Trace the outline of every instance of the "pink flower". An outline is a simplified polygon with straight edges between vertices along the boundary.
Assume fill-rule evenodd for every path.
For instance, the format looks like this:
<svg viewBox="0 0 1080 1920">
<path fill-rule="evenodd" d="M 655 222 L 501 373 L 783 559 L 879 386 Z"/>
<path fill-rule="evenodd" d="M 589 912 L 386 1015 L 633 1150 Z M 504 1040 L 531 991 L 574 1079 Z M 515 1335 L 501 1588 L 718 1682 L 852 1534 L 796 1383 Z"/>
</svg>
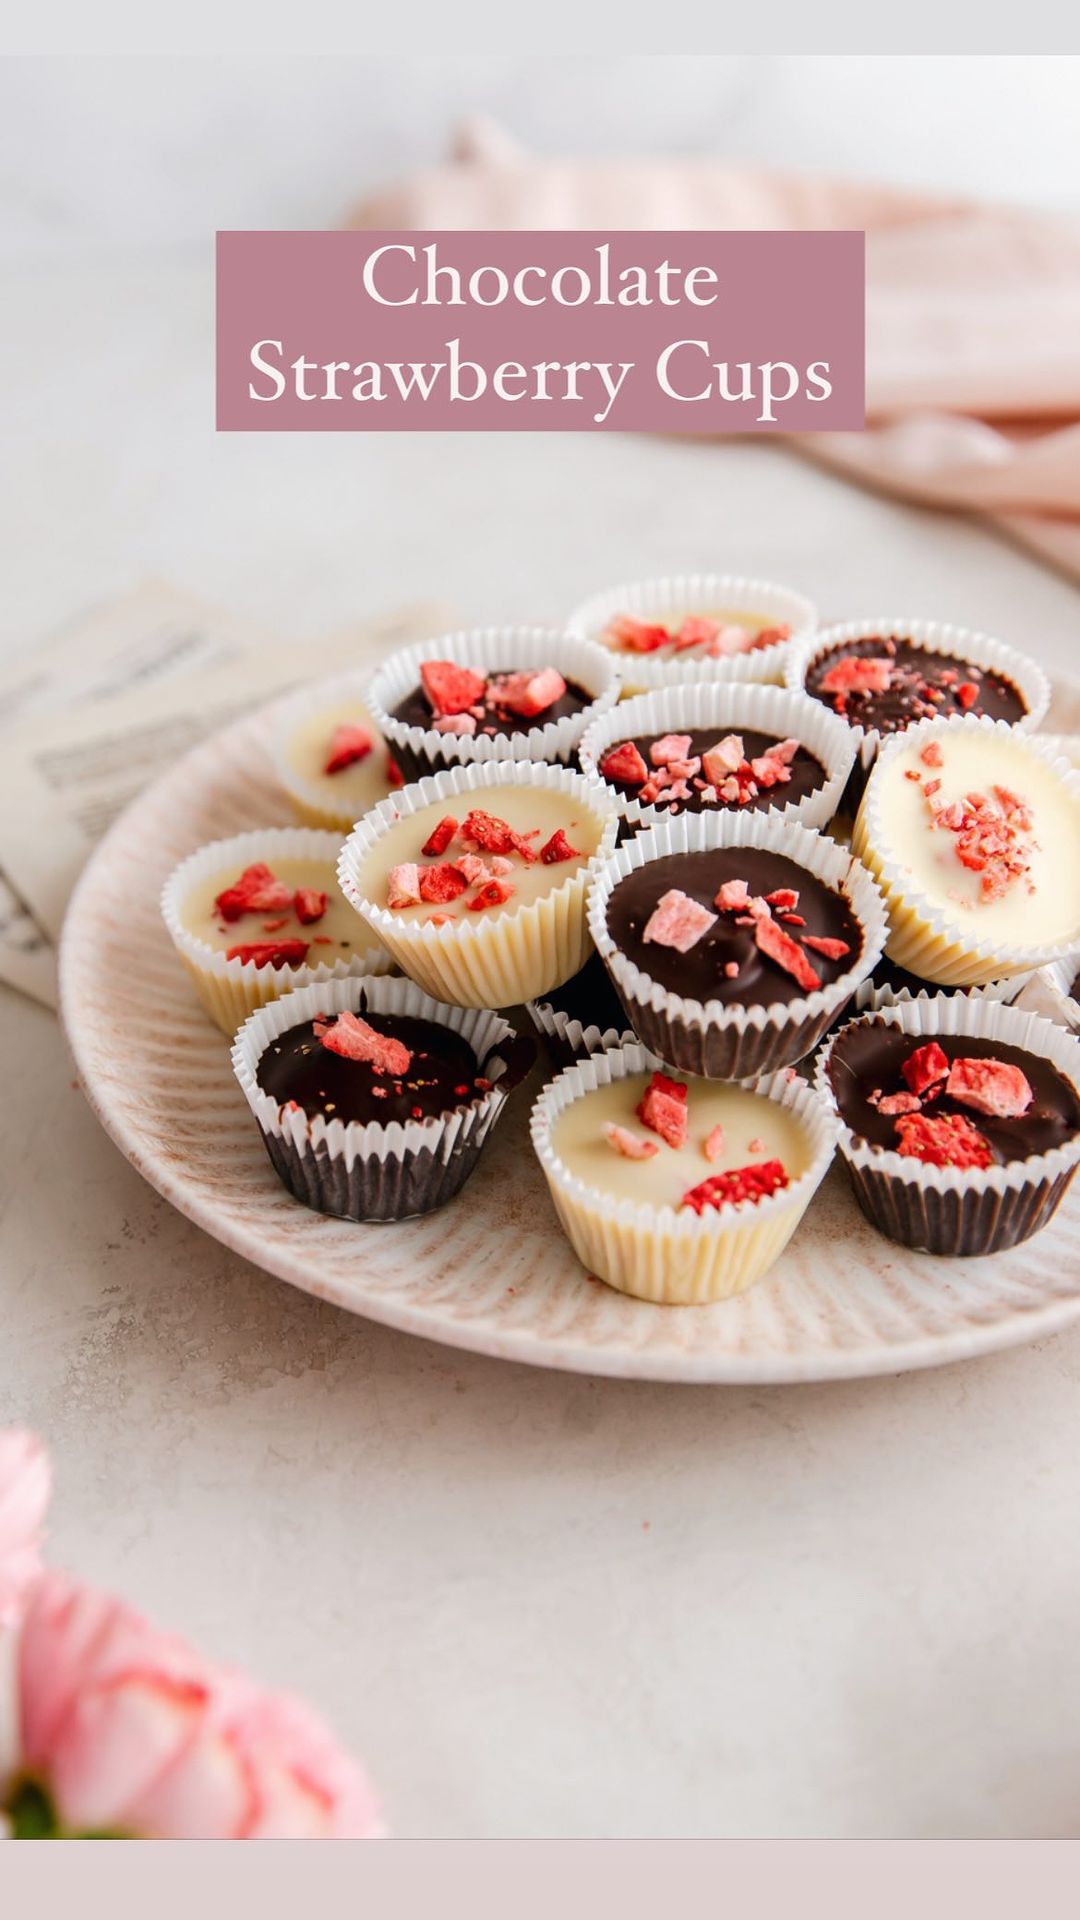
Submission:
<svg viewBox="0 0 1080 1920">
<path fill-rule="evenodd" d="M 302 1703 L 258 1692 L 243 1676 L 210 1666 L 178 1639 L 155 1630 L 120 1602 L 51 1572 L 33 1589 L 18 1649 L 17 1691 L 21 1772 L 45 1788 L 62 1831 L 106 1832 L 158 1838 L 377 1837 L 383 1830 L 378 1806 L 362 1771 Z"/>
<path fill-rule="evenodd" d="M 38 1440 L 20 1428 L 0 1429 L 0 1629 L 14 1624 L 26 1593 L 40 1571 L 40 1544 L 51 1485 L 51 1474 L 48 1458 Z"/>
</svg>

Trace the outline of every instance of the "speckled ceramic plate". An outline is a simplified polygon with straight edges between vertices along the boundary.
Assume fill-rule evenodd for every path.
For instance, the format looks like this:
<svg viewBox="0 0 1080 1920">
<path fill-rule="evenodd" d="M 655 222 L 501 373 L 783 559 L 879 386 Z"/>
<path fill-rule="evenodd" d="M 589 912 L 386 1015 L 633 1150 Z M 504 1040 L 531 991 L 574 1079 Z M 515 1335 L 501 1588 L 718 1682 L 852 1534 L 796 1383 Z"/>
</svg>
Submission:
<svg viewBox="0 0 1080 1920">
<path fill-rule="evenodd" d="M 276 1178 L 229 1064 L 228 1044 L 198 1007 L 160 920 L 157 896 L 174 863 L 207 840 L 290 819 L 288 804 L 273 782 L 270 752 L 274 709 L 265 709 L 194 750 L 133 805 L 108 834 L 83 875 L 68 913 L 61 951 L 61 1008 L 82 1084 L 103 1125 L 137 1170 L 184 1214 L 237 1253 L 316 1296 L 412 1333 L 506 1359 L 599 1374 L 690 1382 L 772 1382 L 872 1375 L 950 1362 L 1054 1332 L 1080 1315 L 1080 1183 L 1047 1231 L 1014 1252 L 991 1259 L 949 1262 L 909 1253 L 878 1236 L 859 1215 L 840 1168 L 833 1168 L 781 1263 L 746 1295 L 710 1308 L 665 1309 L 623 1298 L 583 1272 L 562 1235 L 528 1142 L 529 1086 L 519 1091 L 464 1193 L 440 1214 L 399 1225 L 360 1227 L 314 1215 L 289 1197 Z"/>
</svg>

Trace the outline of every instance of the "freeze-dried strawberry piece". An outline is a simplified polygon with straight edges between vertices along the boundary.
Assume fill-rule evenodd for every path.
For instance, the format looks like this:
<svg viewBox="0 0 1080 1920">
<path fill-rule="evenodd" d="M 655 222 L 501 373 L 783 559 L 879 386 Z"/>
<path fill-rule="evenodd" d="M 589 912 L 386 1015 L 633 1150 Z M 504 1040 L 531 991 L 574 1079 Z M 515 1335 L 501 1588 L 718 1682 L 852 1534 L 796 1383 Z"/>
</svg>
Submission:
<svg viewBox="0 0 1080 1920">
<path fill-rule="evenodd" d="M 448 661 L 429 661 L 420 667 L 420 679 L 423 690 L 434 712 L 440 716 L 451 716 L 464 713 L 483 699 L 486 687 L 483 677 L 469 669 Z"/>
<path fill-rule="evenodd" d="M 992 1165 L 993 1155 L 989 1143 L 965 1117 L 960 1115 L 931 1116 L 921 1113 L 902 1116 L 895 1124 L 899 1137 L 898 1152 L 901 1156 L 916 1158 L 929 1165 L 967 1169 L 981 1169 Z"/>
<path fill-rule="evenodd" d="M 894 669 L 891 662 L 886 658 L 868 657 L 848 657 L 836 660 L 819 683 L 819 690 L 827 694 L 862 692 L 880 693 L 889 690 Z"/>
<path fill-rule="evenodd" d="M 314 924 L 325 915 L 329 904 L 329 896 L 327 892 L 309 887 L 302 887 L 297 889 L 294 899 L 294 905 L 297 916 L 302 925 Z"/>
<path fill-rule="evenodd" d="M 944 763 L 944 754 L 940 742 L 931 739 L 925 744 L 920 753 L 920 758 L 923 764 L 930 768 L 940 768 Z"/>
<path fill-rule="evenodd" d="M 387 880 L 387 904 L 392 909 L 406 908 L 419 903 L 421 898 L 419 880 L 419 868 L 416 862 L 405 862 L 394 866 L 389 872 Z"/>
<path fill-rule="evenodd" d="M 513 895 L 515 888 L 506 880 L 494 879 L 484 884 L 467 904 L 470 911 L 476 912 L 503 904 Z"/>
<path fill-rule="evenodd" d="M 324 1048 L 345 1058 L 369 1064 L 375 1073 L 399 1077 L 408 1072 L 414 1056 L 399 1039 L 378 1032 L 366 1021 L 347 1010 L 339 1014 L 335 1023 L 322 1034 L 321 1043 Z"/>
<path fill-rule="evenodd" d="M 425 857 L 436 858 L 446 851 L 457 831 L 457 820 L 452 816 L 445 816 L 434 828 L 421 850 Z"/>
<path fill-rule="evenodd" d="M 769 749 L 769 756 L 788 765 L 793 761 L 800 749 L 800 741 L 794 737 L 789 737 L 784 740 L 776 743 Z"/>
<path fill-rule="evenodd" d="M 644 783 L 648 777 L 648 767 L 634 741 L 626 741 L 612 748 L 599 764 L 600 774 L 607 780 L 637 785 Z"/>
<path fill-rule="evenodd" d="M 664 625 L 645 623 L 629 615 L 618 615 L 610 622 L 607 629 L 607 636 L 618 650 L 639 653 L 650 653 L 670 643 L 671 636 Z"/>
<path fill-rule="evenodd" d="M 500 677 L 489 684 L 488 697 L 492 705 L 524 718 L 537 717 L 556 703 L 566 693 L 566 683 L 562 675 L 552 667 L 534 671 L 526 671 Z"/>
<path fill-rule="evenodd" d="M 712 1128 L 705 1141 L 703 1147 L 704 1156 L 709 1162 L 714 1162 L 722 1156 L 725 1146 L 725 1129 L 720 1123 Z"/>
<path fill-rule="evenodd" d="M 722 911 L 739 912 L 749 905 L 750 895 L 747 883 L 741 879 L 735 879 L 722 884 L 713 903 Z"/>
<path fill-rule="evenodd" d="M 965 1058 L 953 1060 L 944 1091 L 947 1096 L 962 1104 L 991 1117 L 1016 1119 L 1027 1111 L 1034 1097 L 1032 1087 L 1020 1068 L 989 1058 Z"/>
<path fill-rule="evenodd" d="M 555 864 L 584 857 L 580 851 L 572 847 L 563 830 L 559 827 L 540 850 L 540 859 L 543 864 Z"/>
<path fill-rule="evenodd" d="M 504 856 L 514 852 L 527 861 L 536 861 L 537 853 L 528 843 L 535 833 L 526 836 L 518 833 L 504 821 L 482 809 L 471 809 L 460 830 L 462 838 L 472 842 L 483 851 Z"/>
<path fill-rule="evenodd" d="M 676 651 L 683 651 L 696 646 L 709 645 L 714 641 L 720 630 L 719 623 L 705 616 L 687 616 L 682 622 L 675 636 L 674 643 Z"/>
<path fill-rule="evenodd" d="M 369 730 L 357 723 L 343 723 L 336 726 L 331 737 L 323 770 L 326 775 L 336 774 L 351 765 L 364 759 L 374 750 L 374 739 Z"/>
<path fill-rule="evenodd" d="M 246 868 L 232 886 L 223 890 L 215 899 L 215 908 L 226 922 L 233 922 L 249 912 L 275 913 L 291 908 L 294 890 L 278 879 L 266 863 L 254 863 Z"/>
<path fill-rule="evenodd" d="M 648 1140 L 613 1122 L 607 1122 L 602 1129 L 603 1137 L 611 1147 L 624 1157 L 633 1160 L 644 1160 L 655 1156 L 659 1152 L 659 1148 L 655 1142 Z"/>
<path fill-rule="evenodd" d="M 386 776 L 388 785 L 392 789 L 401 788 L 404 784 L 404 776 L 396 760 L 388 754 L 386 764 Z"/>
<path fill-rule="evenodd" d="M 474 715 L 468 712 L 451 715 L 438 716 L 433 720 L 432 729 L 441 735 L 463 737 L 475 735 L 477 727 L 477 721 Z"/>
<path fill-rule="evenodd" d="M 656 943 L 684 954 L 696 944 L 716 921 L 718 916 L 678 889 L 670 889 L 660 897 L 643 931 L 642 938 L 645 943 Z"/>
<path fill-rule="evenodd" d="M 702 754 L 702 770 L 707 780 L 712 784 L 721 786 L 729 774 L 736 773 L 744 763 L 744 743 L 740 736 L 730 733 Z"/>
<path fill-rule="evenodd" d="M 966 681 L 958 685 L 955 689 L 955 696 L 958 703 L 965 711 L 969 710 L 979 698 L 979 687 L 974 682 Z"/>
<path fill-rule="evenodd" d="M 847 956 L 851 949 L 849 943 L 837 938 L 811 935 L 802 935 L 803 945 L 831 960 L 838 960 Z"/>
<path fill-rule="evenodd" d="M 445 904 L 459 897 L 470 883 L 454 863 L 440 863 L 419 869 L 418 880 L 420 895 L 423 901 L 438 904 Z"/>
<path fill-rule="evenodd" d="M 269 965 L 276 970 L 282 967 L 302 964 L 306 958 L 310 943 L 296 938 L 278 941 L 274 940 L 240 944 L 228 949 L 226 953 L 227 960 L 237 959 L 244 964 L 252 963 L 257 969 Z"/>
<path fill-rule="evenodd" d="M 811 991 L 821 986 L 820 978 L 807 958 L 803 950 L 780 926 L 776 921 L 770 918 L 757 918 L 755 926 L 755 943 L 761 951 L 795 979 L 796 983 L 805 991 Z"/>
<path fill-rule="evenodd" d="M 677 1149 L 685 1145 L 688 1128 L 688 1091 L 685 1084 L 676 1082 L 655 1071 L 636 1109 L 637 1116 L 646 1127 L 655 1132 L 670 1146 Z"/>
<path fill-rule="evenodd" d="M 750 766 L 754 779 L 762 789 L 767 790 L 776 785 L 789 782 L 792 776 L 789 766 L 771 753 L 752 759 Z"/>
<path fill-rule="evenodd" d="M 689 756 L 692 743 L 692 735 L 670 733 L 654 741 L 649 748 L 649 757 L 653 767 L 662 768 L 667 767 L 671 761 L 685 761 Z"/>
<path fill-rule="evenodd" d="M 920 1097 L 930 1088 L 946 1077 L 949 1071 L 949 1062 L 942 1048 L 933 1040 L 914 1050 L 902 1065 L 901 1074 L 909 1090 Z"/>
<path fill-rule="evenodd" d="M 765 896 L 767 903 L 778 910 L 785 911 L 792 911 L 798 908 L 799 891 L 788 888 L 780 888 Z"/>
<path fill-rule="evenodd" d="M 756 1202 L 789 1185 L 789 1177 L 783 1163 L 776 1159 L 713 1175 L 684 1194 L 680 1204 L 701 1215 L 708 1206 L 718 1208 L 728 1203 Z"/>
<path fill-rule="evenodd" d="M 900 1092 L 880 1099 L 876 1104 L 878 1112 L 887 1117 L 893 1117 L 921 1111 L 922 1101 L 913 1093 Z"/>
<path fill-rule="evenodd" d="M 469 885 L 482 884 L 498 876 L 495 860 L 489 862 L 477 855 L 468 853 L 458 857 L 454 862 L 455 867 L 465 878 Z M 510 863 L 503 862 L 503 865 L 508 867 Z"/>
</svg>

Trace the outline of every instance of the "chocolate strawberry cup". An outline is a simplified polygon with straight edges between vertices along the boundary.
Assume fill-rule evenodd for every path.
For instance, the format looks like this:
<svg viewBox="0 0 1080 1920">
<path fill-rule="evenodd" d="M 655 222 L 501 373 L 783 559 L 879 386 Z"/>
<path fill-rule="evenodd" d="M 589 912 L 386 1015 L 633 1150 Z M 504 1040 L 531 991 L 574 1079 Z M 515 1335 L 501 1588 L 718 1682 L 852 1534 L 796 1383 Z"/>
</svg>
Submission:
<svg viewBox="0 0 1080 1920">
<path fill-rule="evenodd" d="M 379 804 L 354 830 L 342 849 L 337 872 L 343 894 L 406 973 L 434 997 L 462 1006 L 507 1006 L 537 998 L 579 972 L 590 951 L 585 905 L 588 886 L 614 845 L 618 819 L 601 784 L 561 767 L 511 760 L 492 760 L 431 775 Z"/>
<path fill-rule="evenodd" d="M 370 708 L 407 782 L 449 767 L 497 761 L 535 760 L 565 765 L 573 763 L 585 727 L 617 701 L 621 684 L 618 664 L 605 650 L 565 632 L 533 627 L 493 627 L 452 633 L 391 655 L 372 675 L 367 687 Z"/>
<path fill-rule="evenodd" d="M 567 622 L 570 630 L 602 645 L 619 661 L 626 695 L 687 682 L 781 682 L 790 646 L 817 627 L 816 609 L 805 596 L 771 582 L 730 574 L 700 573 L 657 578 L 618 586 L 592 596 L 575 607 Z"/>
<path fill-rule="evenodd" d="M 625 824 L 636 828 L 682 812 L 760 811 L 810 827 L 826 827 L 838 808 L 854 760 L 855 746 L 846 724 L 803 696 L 780 687 L 737 683 L 668 687 L 624 701 L 590 725 L 581 743 L 581 767 L 610 785 Z"/>
<path fill-rule="evenodd" d="M 762 814 L 684 815 L 640 834 L 619 849 L 598 874 L 589 898 L 589 929 L 638 1039 L 674 1068 L 712 1079 L 742 1079 L 790 1065 L 810 1053 L 880 956 L 885 933 L 884 912 L 878 888 L 862 864 L 830 839 L 805 827 L 781 825 Z"/>
<path fill-rule="evenodd" d="M 1003 1251 L 1029 1238 L 1053 1218 L 1080 1161 L 1080 1042 L 1048 1020 L 1000 1003 L 941 995 L 863 1015 L 840 1028 L 817 1062 L 817 1087 L 833 1106 L 841 1123 L 840 1150 L 862 1213 L 887 1237 L 915 1249 L 945 1256 L 975 1256 Z"/>
<path fill-rule="evenodd" d="M 853 815 L 883 741 L 923 720 L 974 713 L 1031 731 L 1038 727 L 1049 706 L 1050 685 L 1040 666 L 1027 655 L 987 635 L 939 622 L 881 618 L 837 625 L 803 637 L 789 649 L 784 676 L 788 689 L 803 692 L 849 725 L 857 752 L 844 809 Z"/>
<path fill-rule="evenodd" d="M 518 1036 L 497 1013 L 447 1008 L 402 979 L 362 977 L 303 987 L 251 1016 L 237 1034 L 232 1053 L 233 1070 L 260 1128 L 273 1167 L 295 1198 L 318 1212 L 359 1222 L 397 1221 L 433 1211 L 453 1199 L 470 1176 L 512 1090 L 530 1070 L 537 1050 L 531 1038 Z"/>
<path fill-rule="evenodd" d="M 644 1047 L 634 1044 L 604 1052 L 570 1067 L 543 1089 L 532 1110 L 531 1139 L 562 1226 L 582 1265 L 618 1290 L 658 1304 L 691 1305 L 720 1301 L 748 1288 L 774 1264 L 795 1231 L 832 1159 L 838 1127 L 828 1105 L 799 1076 L 787 1072 L 739 1086 L 695 1079 L 673 1081 Z"/>
<path fill-rule="evenodd" d="M 1034 975 L 1028 972 L 970 987 L 945 987 L 926 981 L 896 965 L 885 955 L 879 961 L 872 974 L 858 986 L 852 1003 L 856 1011 L 875 1011 L 885 1007 L 928 999 L 940 994 L 965 994 L 974 999 L 985 999 L 1011 1005 Z"/>
<path fill-rule="evenodd" d="M 389 970 L 391 957 L 343 900 L 335 875 L 341 836 L 309 829 L 259 829 L 205 845 L 178 865 L 164 886 L 160 905 L 167 930 L 203 1004 L 215 1023 L 230 1037 L 252 1011 L 297 986 Z"/>
<path fill-rule="evenodd" d="M 366 672 L 353 672 L 317 681 L 301 690 L 281 707 L 274 733 L 273 749 L 276 773 L 300 820 L 307 825 L 347 833 L 354 822 L 403 781 L 362 697 L 369 676 Z"/>
</svg>

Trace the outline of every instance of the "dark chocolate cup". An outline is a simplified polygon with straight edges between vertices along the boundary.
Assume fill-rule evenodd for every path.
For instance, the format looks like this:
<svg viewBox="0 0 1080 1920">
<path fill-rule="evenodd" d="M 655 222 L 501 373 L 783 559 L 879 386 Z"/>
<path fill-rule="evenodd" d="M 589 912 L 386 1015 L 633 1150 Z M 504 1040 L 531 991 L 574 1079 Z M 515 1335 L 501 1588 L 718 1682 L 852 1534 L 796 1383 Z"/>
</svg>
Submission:
<svg viewBox="0 0 1080 1920">
<path fill-rule="evenodd" d="M 816 1085 L 841 1120 L 840 1153 L 859 1207 L 871 1224 L 886 1237 L 913 1249 L 945 1257 L 975 1257 L 1005 1251 L 1027 1240 L 1050 1222 L 1070 1184 L 1080 1160 L 1080 1132 L 1064 1146 L 1025 1160 L 978 1170 L 938 1168 L 867 1143 L 844 1123 L 831 1085 L 830 1062 L 834 1046 L 855 1021 L 840 1029 L 816 1062 Z M 908 1000 L 858 1016 L 858 1024 L 893 1023 L 916 1039 L 943 1034 L 995 1039 L 1049 1060 L 1072 1084 L 1080 1090 L 1080 1042 L 1052 1022 L 1004 1003 L 958 994 Z"/>
<path fill-rule="evenodd" d="M 361 1223 L 390 1222 L 429 1213 L 450 1202 L 469 1178 L 513 1088 L 528 1074 L 536 1058 L 536 1043 L 493 1012 L 445 1006 L 405 979 L 362 976 L 288 994 L 252 1016 L 238 1032 L 232 1053 L 233 1069 L 260 1128 L 270 1161 L 292 1196 L 312 1210 Z M 312 1120 L 300 1109 L 290 1111 L 258 1086 L 257 1071 L 263 1052 L 282 1032 L 321 1013 L 339 1013 L 346 1010 L 402 1013 L 436 1022 L 464 1038 L 473 1048 L 491 1088 L 444 1116 L 392 1124 Z"/>
<path fill-rule="evenodd" d="M 879 959 L 886 932 L 883 902 L 873 877 L 856 857 L 816 830 L 778 822 L 769 813 L 684 814 L 645 830 L 611 856 L 595 877 L 589 896 L 589 929 L 636 1038 L 673 1069 L 713 1079 L 741 1079 L 768 1074 L 803 1060 L 840 1016 L 858 986 Z M 724 847 L 762 848 L 789 858 L 829 885 L 844 891 L 861 928 L 864 942 L 856 963 L 829 985 L 791 1001 L 742 1008 L 719 1000 L 702 1002 L 668 992 L 619 950 L 607 928 L 607 906 L 613 889 L 626 875 L 651 861 L 680 852 L 690 853 Z"/>
</svg>

